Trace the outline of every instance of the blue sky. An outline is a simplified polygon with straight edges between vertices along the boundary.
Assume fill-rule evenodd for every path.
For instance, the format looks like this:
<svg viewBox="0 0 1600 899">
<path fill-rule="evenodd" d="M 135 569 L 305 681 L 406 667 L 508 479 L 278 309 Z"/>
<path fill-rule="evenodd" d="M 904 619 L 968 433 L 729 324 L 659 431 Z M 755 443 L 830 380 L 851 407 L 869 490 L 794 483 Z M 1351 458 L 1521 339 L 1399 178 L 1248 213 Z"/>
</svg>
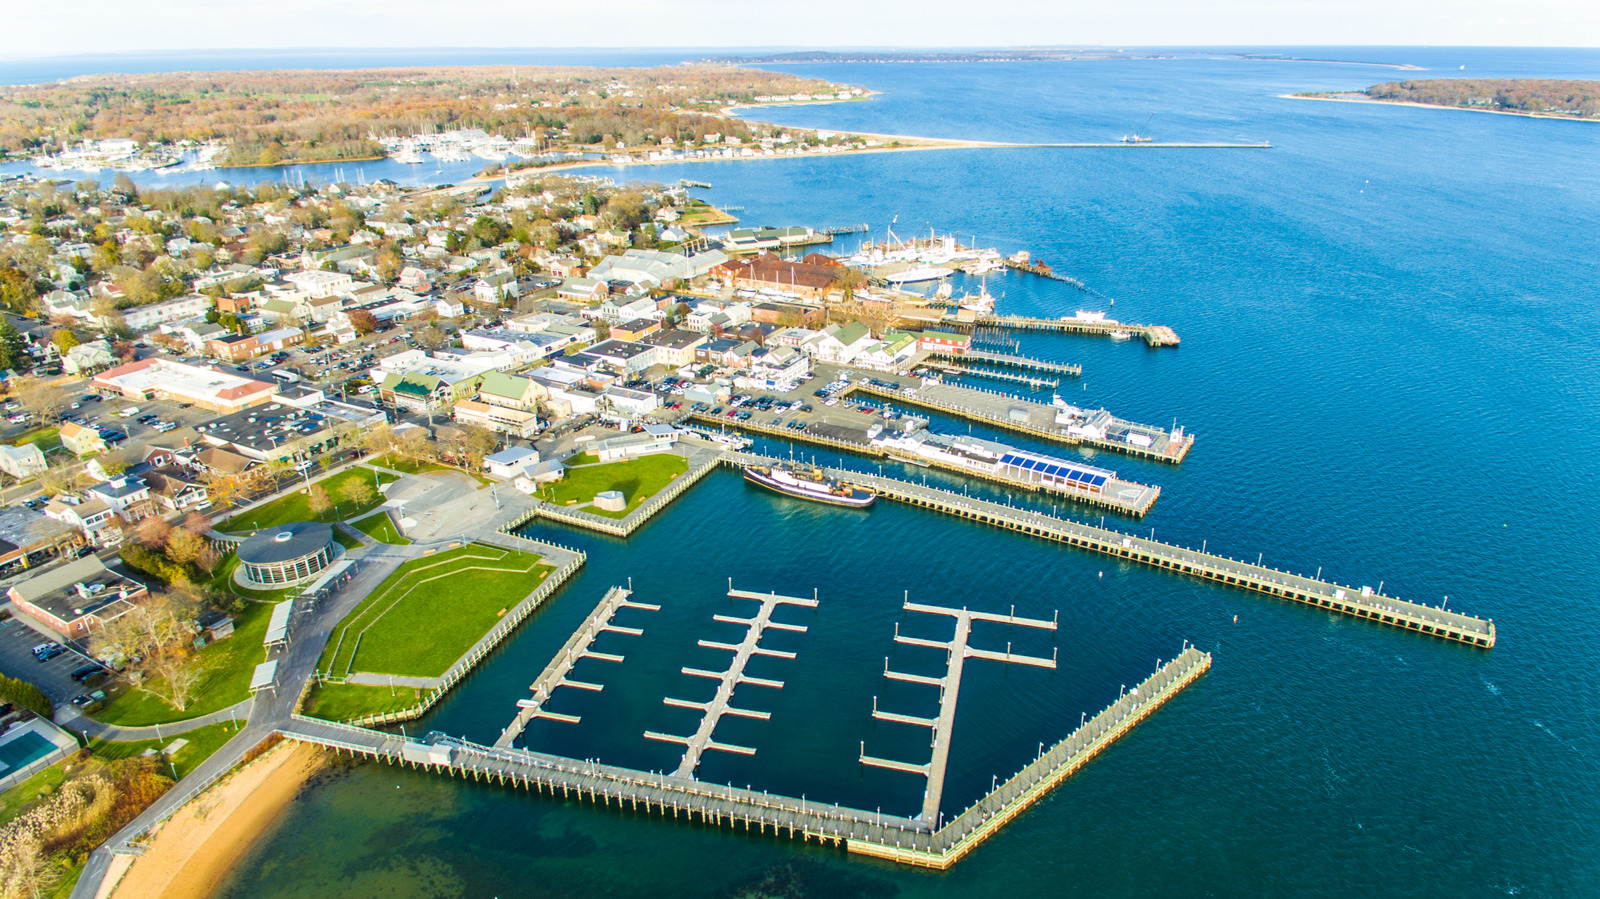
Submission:
<svg viewBox="0 0 1600 899">
<path fill-rule="evenodd" d="M 1441 45 L 1450 46 L 1600 46 L 1600 3 L 1595 0 L 1114 0 L 812 0 L 791 4 L 751 4 L 716 0 L 276 0 L 77 0 L 61 6 L 39 2 L 7 4 L 5 58 L 186 49 L 317 47 L 884 47 L 1062 45 L 1129 46 Z"/>
</svg>

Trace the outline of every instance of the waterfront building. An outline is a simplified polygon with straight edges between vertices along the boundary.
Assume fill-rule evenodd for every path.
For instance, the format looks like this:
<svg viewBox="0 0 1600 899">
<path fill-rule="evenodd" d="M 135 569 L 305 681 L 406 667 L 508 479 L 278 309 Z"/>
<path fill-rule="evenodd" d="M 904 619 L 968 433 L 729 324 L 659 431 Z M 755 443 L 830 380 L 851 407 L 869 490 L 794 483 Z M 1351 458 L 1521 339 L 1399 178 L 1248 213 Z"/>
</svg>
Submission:
<svg viewBox="0 0 1600 899">
<path fill-rule="evenodd" d="M 241 543 L 236 552 L 245 581 L 254 587 L 283 587 L 308 581 L 333 562 L 339 551 L 330 525 L 318 522 L 297 522 L 263 529 Z"/>
</svg>

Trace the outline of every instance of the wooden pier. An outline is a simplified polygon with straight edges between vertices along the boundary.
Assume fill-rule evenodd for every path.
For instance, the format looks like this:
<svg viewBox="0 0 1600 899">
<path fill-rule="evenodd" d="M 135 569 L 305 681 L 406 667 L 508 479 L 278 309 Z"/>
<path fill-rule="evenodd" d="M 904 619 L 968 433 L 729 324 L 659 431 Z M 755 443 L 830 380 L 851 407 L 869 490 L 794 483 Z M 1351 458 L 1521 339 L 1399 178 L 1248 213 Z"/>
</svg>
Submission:
<svg viewBox="0 0 1600 899">
<path fill-rule="evenodd" d="M 1055 319 L 1010 315 L 990 315 L 978 316 L 965 322 L 953 316 L 942 323 L 947 327 L 992 328 L 1011 330 L 1036 331 L 1108 337 L 1112 337 L 1119 332 L 1142 339 L 1151 347 L 1177 346 L 1181 343 L 1174 330 L 1168 326 L 1136 324 L 1102 320 L 1087 320 L 1072 318 Z"/>
<path fill-rule="evenodd" d="M 920 387 L 889 389 L 865 382 L 853 382 L 840 393 L 841 398 L 861 393 L 913 406 L 1070 446 L 1085 446 L 1173 464 L 1181 463 L 1192 448 L 1195 438 L 1180 428 L 1170 431 L 1117 418 L 1105 410 L 1088 411 L 1085 423 L 1099 430 L 1105 437 L 1082 436 L 1056 423 L 1056 408 L 1010 394 L 951 384 L 925 384 Z M 1011 410 L 1024 409 L 1028 414 L 1022 419 L 1012 417 Z M 1149 445 L 1132 442 L 1135 436 Z"/>
<path fill-rule="evenodd" d="M 505 728 L 494 745 L 498 748 L 510 747 L 534 718 L 543 718 L 577 724 L 580 717 L 547 711 L 544 707 L 554 690 L 563 686 L 600 692 L 601 685 L 572 680 L 567 676 L 581 659 L 590 658 L 619 663 L 625 660 L 623 656 L 592 650 L 592 643 L 604 632 L 614 632 L 637 636 L 643 633 L 640 629 L 612 625 L 611 620 L 621 608 L 633 608 L 659 612 L 659 605 L 631 602 L 631 590 L 619 586 L 611 588 L 529 688 L 533 695 L 531 699 L 519 702 L 519 710 L 512 723 Z"/>
<path fill-rule="evenodd" d="M 1082 370 L 1081 366 L 1074 364 L 1056 363 L 1017 355 L 996 353 L 982 350 L 970 349 L 961 353 L 930 352 L 935 357 L 970 362 L 980 362 L 989 364 L 1062 375 L 1075 378 L 1081 376 Z"/>
<path fill-rule="evenodd" d="M 946 374 L 982 378 L 1022 384 L 1034 390 L 1041 390 L 1047 387 L 1053 389 L 1058 388 L 1060 383 L 1059 379 L 1050 379 L 1018 373 L 971 367 L 966 367 L 931 361 L 923 361 L 921 365 Z"/>
<path fill-rule="evenodd" d="M 869 473 L 826 468 L 828 474 L 848 484 L 874 490 L 881 497 L 991 525 L 1140 564 L 1210 580 L 1374 622 L 1484 648 L 1494 647 L 1497 632 L 1493 621 L 1382 595 L 1368 587 L 1353 587 L 1314 578 L 1196 550 L 918 484 Z M 730 464 L 770 464 L 779 460 L 747 453 L 728 453 Z"/>
<path fill-rule="evenodd" d="M 436 733 L 423 740 L 296 715 L 279 731 L 284 737 L 329 748 L 337 753 L 563 798 L 716 826 L 843 847 L 846 851 L 923 867 L 948 869 L 1210 668 L 1211 656 L 1188 647 L 1184 652 L 986 795 L 937 830 L 925 821 L 741 788 L 516 749 L 485 746 Z"/>
<path fill-rule="evenodd" d="M 816 608 L 818 600 L 734 590 L 730 582 L 728 594 L 730 598 L 757 601 L 761 606 L 753 617 L 745 619 L 722 615 L 713 616 L 715 621 L 745 625 L 747 629 L 744 639 L 738 645 L 700 639 L 697 644 L 707 648 L 731 650 L 733 657 L 726 671 L 715 672 L 686 667 L 681 669 L 684 674 L 718 680 L 717 692 L 710 701 L 702 703 L 670 698 L 663 700 L 666 705 L 703 710 L 704 715 L 695 733 L 689 736 L 676 736 L 650 731 L 643 734 L 648 739 L 685 744 L 686 750 L 674 775 L 679 778 L 692 779 L 704 752 L 710 749 L 754 756 L 754 748 L 714 742 L 712 735 L 721 717 L 727 715 L 765 720 L 771 717 L 769 713 L 735 708 L 730 705 L 735 688 L 741 683 L 777 689 L 784 685 L 781 681 L 746 676 L 744 670 L 753 654 L 793 660 L 795 653 L 761 648 L 759 644 L 765 630 L 769 629 L 805 633 L 805 626 L 772 622 L 771 617 L 780 605 L 792 605 Z"/>
<path fill-rule="evenodd" d="M 875 719 L 933 728 L 931 760 L 925 765 L 915 765 L 867 756 L 864 741 L 859 759 L 863 765 L 922 774 L 927 782 L 922 810 L 917 819 L 937 827 L 963 666 L 967 658 L 978 658 L 1055 669 L 1057 660 L 1013 654 L 1009 641 L 1005 653 L 974 649 L 969 646 L 971 623 L 977 620 L 1056 631 L 1057 622 L 1020 618 L 1014 614 L 1004 615 L 912 603 L 907 599 L 903 605 L 904 611 L 953 617 L 955 622 L 954 636 L 947 642 L 903 636 L 896 624 L 895 643 L 944 650 L 947 661 L 947 674 L 942 678 L 928 678 L 891 671 L 885 658 L 885 678 L 940 687 L 940 708 L 937 718 L 929 719 L 879 711 L 875 696 L 873 714 Z"/>
</svg>

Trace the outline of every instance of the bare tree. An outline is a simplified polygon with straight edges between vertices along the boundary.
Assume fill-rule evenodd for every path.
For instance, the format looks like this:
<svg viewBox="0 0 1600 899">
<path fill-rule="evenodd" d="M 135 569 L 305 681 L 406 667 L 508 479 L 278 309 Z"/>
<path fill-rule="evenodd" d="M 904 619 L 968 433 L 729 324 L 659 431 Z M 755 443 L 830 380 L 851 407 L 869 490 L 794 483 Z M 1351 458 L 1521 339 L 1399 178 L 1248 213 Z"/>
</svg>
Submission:
<svg viewBox="0 0 1600 899">
<path fill-rule="evenodd" d="M 309 489 L 307 502 L 309 509 L 314 517 L 319 519 L 333 506 L 333 502 L 321 484 L 315 484 Z"/>
<path fill-rule="evenodd" d="M 193 629 L 192 623 L 196 609 L 195 592 L 190 589 L 180 589 L 161 594 L 153 594 L 127 612 L 106 622 L 96 636 L 96 647 L 112 647 L 131 660 L 136 658 L 132 680 L 137 688 L 149 691 L 181 712 L 192 699 L 204 671 L 191 656 Z"/>
<path fill-rule="evenodd" d="M 341 496 L 357 508 L 363 507 L 372 501 L 374 497 L 374 488 L 363 477 L 347 481 L 340 489 Z"/>
<path fill-rule="evenodd" d="M 53 422 L 68 403 L 67 396 L 61 388 L 41 378 L 25 378 L 17 385 L 14 392 L 17 399 L 24 407 L 44 421 Z"/>
<path fill-rule="evenodd" d="M 151 516 L 142 520 L 136 525 L 134 537 L 138 542 L 152 549 L 160 550 L 166 547 L 173 532 L 171 525 L 159 516 Z"/>
</svg>

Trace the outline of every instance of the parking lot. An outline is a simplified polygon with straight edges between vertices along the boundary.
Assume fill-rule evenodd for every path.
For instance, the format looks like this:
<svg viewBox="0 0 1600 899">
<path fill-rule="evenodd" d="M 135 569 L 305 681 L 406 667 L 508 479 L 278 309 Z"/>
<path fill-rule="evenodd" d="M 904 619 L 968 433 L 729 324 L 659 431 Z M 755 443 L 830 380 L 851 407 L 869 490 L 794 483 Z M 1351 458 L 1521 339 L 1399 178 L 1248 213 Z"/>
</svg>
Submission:
<svg viewBox="0 0 1600 899">
<path fill-rule="evenodd" d="M 30 681 L 39 686 L 52 701 L 58 705 L 67 703 L 74 697 L 91 689 L 71 679 L 71 673 L 93 661 L 70 647 L 67 651 L 45 662 L 38 661 L 31 652 L 33 647 L 49 641 L 62 642 L 60 638 L 42 634 L 14 616 L 0 623 L 0 673 Z"/>
</svg>

